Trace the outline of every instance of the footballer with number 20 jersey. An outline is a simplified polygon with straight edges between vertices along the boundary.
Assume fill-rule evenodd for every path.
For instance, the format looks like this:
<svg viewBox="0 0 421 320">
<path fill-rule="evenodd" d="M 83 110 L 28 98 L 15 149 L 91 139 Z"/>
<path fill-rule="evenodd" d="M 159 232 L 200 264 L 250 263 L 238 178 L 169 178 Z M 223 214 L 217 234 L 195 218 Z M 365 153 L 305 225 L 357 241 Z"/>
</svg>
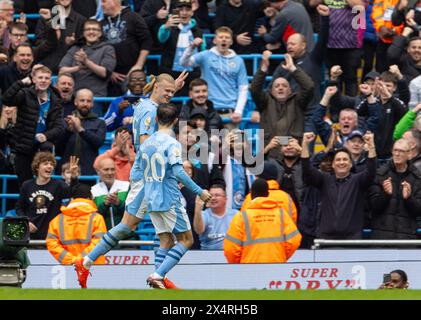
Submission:
<svg viewBox="0 0 421 320">
<path fill-rule="evenodd" d="M 178 181 L 187 182 L 186 186 L 198 195 L 202 194 L 203 190 L 189 178 L 182 167 L 181 144 L 175 139 L 168 134 L 162 131 L 158 131 L 143 142 L 139 149 L 139 153 L 141 157 L 141 173 L 144 180 L 145 186 L 143 191 L 144 195 L 142 206 L 146 206 L 147 212 L 156 211 L 167 211 L 175 205 L 181 207 L 180 193 Z"/>
</svg>

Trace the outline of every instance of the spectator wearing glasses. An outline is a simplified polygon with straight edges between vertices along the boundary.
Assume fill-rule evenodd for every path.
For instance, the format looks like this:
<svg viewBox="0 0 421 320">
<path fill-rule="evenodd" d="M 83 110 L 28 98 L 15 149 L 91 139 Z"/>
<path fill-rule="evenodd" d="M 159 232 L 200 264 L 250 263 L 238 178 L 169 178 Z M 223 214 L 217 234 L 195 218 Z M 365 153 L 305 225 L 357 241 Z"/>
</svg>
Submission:
<svg viewBox="0 0 421 320">
<path fill-rule="evenodd" d="M 206 208 L 204 211 L 204 202 L 198 197 L 196 197 L 196 203 L 193 224 L 194 231 L 199 235 L 200 245 L 202 250 L 222 250 L 226 233 L 235 214 L 236 214 L 237 210 L 226 208 L 227 196 L 223 186 L 219 185 L 212 185 L 209 191 L 213 198 L 206 204 Z"/>
<path fill-rule="evenodd" d="M 60 63 L 59 68 L 60 72 L 71 73 L 75 79 L 75 91 L 84 88 L 88 88 L 93 92 L 95 96 L 107 96 L 107 87 L 108 81 L 116 65 L 116 55 L 114 47 L 102 40 L 102 31 L 101 24 L 95 20 L 90 19 L 85 22 L 84 26 L 83 37 L 79 43 L 71 48 L 66 54 Z"/>
<path fill-rule="evenodd" d="M 52 27 L 52 15 L 50 9 L 41 9 L 39 13 L 41 17 L 40 22 L 44 24 L 45 32 L 42 36 L 37 43 L 36 47 L 33 47 L 34 61 L 36 62 L 40 61 L 50 54 L 54 52 L 57 48 L 58 42 L 55 31 Z M 9 30 L 10 43 L 9 52 L 9 57 L 12 58 L 16 52 L 16 48 L 21 44 L 29 42 L 28 35 L 28 27 L 25 23 L 19 22 L 15 22 L 10 25 Z"/>
<path fill-rule="evenodd" d="M 409 158 L 410 146 L 407 140 L 401 139 L 395 142 L 392 149 L 392 160 L 378 170 L 376 178 L 374 183 L 369 190 L 368 196 L 372 214 L 372 238 L 377 239 L 416 239 L 417 222 L 416 217 L 421 216 L 421 172 L 409 163 Z"/>
<path fill-rule="evenodd" d="M 139 69 L 133 69 L 128 75 L 128 90 L 123 96 L 115 98 L 110 105 L 108 110 L 104 116 L 105 121 L 107 126 L 107 131 L 113 131 L 122 126 L 127 126 L 128 129 L 132 129 L 134 109 L 133 108 L 134 105 L 139 99 L 144 98 L 143 93 L 143 89 L 147 82 L 147 78 L 146 73 Z"/>
</svg>

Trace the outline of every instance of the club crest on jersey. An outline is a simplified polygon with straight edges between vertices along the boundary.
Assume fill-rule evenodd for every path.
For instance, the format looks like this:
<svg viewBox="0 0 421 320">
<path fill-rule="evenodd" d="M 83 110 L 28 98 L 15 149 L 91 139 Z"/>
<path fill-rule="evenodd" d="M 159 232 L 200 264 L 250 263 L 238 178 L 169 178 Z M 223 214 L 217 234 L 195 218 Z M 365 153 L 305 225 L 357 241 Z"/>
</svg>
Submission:
<svg viewBox="0 0 421 320">
<path fill-rule="evenodd" d="M 147 117 L 144 122 L 145 126 L 149 127 L 151 123 L 151 117 Z"/>
<path fill-rule="evenodd" d="M 175 157 L 180 157 L 181 153 L 180 149 L 178 148 L 174 148 L 172 152 Z"/>
</svg>

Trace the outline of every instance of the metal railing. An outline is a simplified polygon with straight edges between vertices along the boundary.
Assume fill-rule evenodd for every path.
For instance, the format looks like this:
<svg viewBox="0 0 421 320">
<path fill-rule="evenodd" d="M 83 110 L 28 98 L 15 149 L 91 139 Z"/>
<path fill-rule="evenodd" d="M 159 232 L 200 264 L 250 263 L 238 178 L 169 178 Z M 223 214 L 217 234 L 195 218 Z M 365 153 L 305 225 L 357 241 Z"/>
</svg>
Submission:
<svg viewBox="0 0 421 320">
<path fill-rule="evenodd" d="M 2 184 L 2 187 L 0 195 L 1 203 L 1 211 L 0 215 L 5 214 L 6 214 L 7 202 L 8 199 L 17 199 L 19 198 L 19 194 L 12 193 L 8 193 L 8 181 L 13 180 L 17 180 L 17 176 L 15 175 L 2 174 L 1 176 L 0 174 L 0 180 Z M 95 181 L 97 184 L 99 181 L 99 176 L 95 175 L 91 175 L 93 176 L 80 176 L 79 179 L 81 181 Z M 61 179 L 63 178 L 59 175 L 53 175 L 52 178 L 55 179 Z"/>
<path fill-rule="evenodd" d="M 319 249 L 323 247 L 356 247 L 360 246 L 363 247 L 370 246 L 374 247 L 383 246 L 393 246 L 397 247 L 402 246 L 408 247 L 409 246 L 421 246 L 421 240 L 339 240 L 315 239 L 314 242 L 313 249 Z"/>
</svg>

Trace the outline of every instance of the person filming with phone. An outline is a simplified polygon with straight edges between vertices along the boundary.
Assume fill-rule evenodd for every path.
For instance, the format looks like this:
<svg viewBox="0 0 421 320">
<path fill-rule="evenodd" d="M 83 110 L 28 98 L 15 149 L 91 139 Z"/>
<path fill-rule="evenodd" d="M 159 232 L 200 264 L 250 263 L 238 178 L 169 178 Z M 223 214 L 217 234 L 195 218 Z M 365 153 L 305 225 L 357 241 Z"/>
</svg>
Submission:
<svg viewBox="0 0 421 320">
<path fill-rule="evenodd" d="M 279 77 L 275 79 L 270 83 L 268 91 L 264 91 L 263 87 L 270 63 L 269 60 L 272 54 L 272 51 L 265 50 L 263 54 L 260 68 L 256 73 L 251 84 L 251 94 L 257 110 L 261 117 L 260 121 L 261 127 L 265 133 L 265 146 L 267 146 L 274 136 L 288 136 L 303 137 L 305 113 L 314 93 L 314 84 L 311 78 L 299 67 L 295 66 L 293 59 L 290 54 L 285 54 L 285 60 L 282 67 L 289 72 L 298 85 L 297 91 L 293 92 L 289 83 L 285 78 Z M 272 149 L 269 156 L 280 159 L 280 154 L 278 149 Z M 260 117 L 255 112 L 254 116 Z"/>
<path fill-rule="evenodd" d="M 384 282 L 380 285 L 379 289 L 408 289 L 409 286 L 408 277 L 405 271 L 401 270 L 395 270 L 391 272 L 384 274 L 383 281 Z"/>
</svg>

